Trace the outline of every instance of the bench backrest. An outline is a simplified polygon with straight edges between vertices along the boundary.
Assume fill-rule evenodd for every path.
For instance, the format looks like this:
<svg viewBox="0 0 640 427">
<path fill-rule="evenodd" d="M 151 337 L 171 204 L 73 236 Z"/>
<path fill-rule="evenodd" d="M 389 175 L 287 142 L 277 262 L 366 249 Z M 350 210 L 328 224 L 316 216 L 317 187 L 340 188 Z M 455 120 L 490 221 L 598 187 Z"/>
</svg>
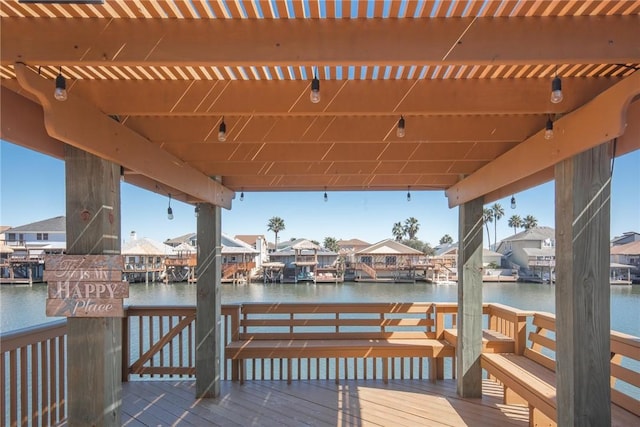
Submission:
<svg viewBox="0 0 640 427">
<path fill-rule="evenodd" d="M 630 335 L 611 331 L 611 398 L 612 402 L 640 417 L 640 400 L 625 391 L 631 389 L 640 390 L 640 375 L 637 370 L 628 369 L 628 365 L 640 366 L 640 339 Z M 530 345 L 525 350 L 524 355 L 551 370 L 555 371 L 556 365 L 556 338 L 555 315 L 547 313 L 535 313 L 533 319 L 534 331 L 529 334 Z M 623 386 L 618 388 L 620 382 L 630 384 L 633 387 Z"/>
<path fill-rule="evenodd" d="M 435 325 L 433 303 L 302 303 L 291 304 L 269 303 L 243 304 L 240 309 L 237 336 L 239 340 L 256 339 L 368 339 L 435 338 Z"/>
</svg>

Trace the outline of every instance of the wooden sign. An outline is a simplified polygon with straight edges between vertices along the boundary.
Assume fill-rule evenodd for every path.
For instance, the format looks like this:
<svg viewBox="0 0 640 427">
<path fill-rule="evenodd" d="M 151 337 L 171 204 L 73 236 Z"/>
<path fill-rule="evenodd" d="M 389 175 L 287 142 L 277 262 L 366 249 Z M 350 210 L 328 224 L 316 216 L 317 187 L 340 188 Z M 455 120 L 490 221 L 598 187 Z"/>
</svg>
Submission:
<svg viewBox="0 0 640 427">
<path fill-rule="evenodd" d="M 46 315 L 52 317 L 124 317 L 123 299 L 99 299 L 83 298 L 81 299 L 47 299 L 46 306 Z"/>
<path fill-rule="evenodd" d="M 129 283 L 121 281 L 124 262 L 122 255 L 55 255 L 45 257 L 45 265 L 44 278 L 48 283 L 48 297 L 46 307 L 46 316 L 83 317 L 124 317 L 123 298 L 129 297 Z"/>
<path fill-rule="evenodd" d="M 129 286 L 127 282 L 80 282 L 58 281 L 56 282 L 48 281 L 48 297 L 56 299 L 71 299 L 88 298 L 111 299 L 119 298 L 120 299 L 129 297 Z"/>
</svg>

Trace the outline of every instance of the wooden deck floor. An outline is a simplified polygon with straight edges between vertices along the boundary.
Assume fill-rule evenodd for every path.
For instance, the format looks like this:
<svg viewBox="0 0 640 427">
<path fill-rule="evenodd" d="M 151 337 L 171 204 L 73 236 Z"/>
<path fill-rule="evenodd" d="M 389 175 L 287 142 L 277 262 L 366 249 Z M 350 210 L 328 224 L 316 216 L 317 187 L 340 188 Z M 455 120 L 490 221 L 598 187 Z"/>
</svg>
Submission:
<svg viewBox="0 0 640 427">
<path fill-rule="evenodd" d="M 457 396 L 455 380 L 444 380 L 434 384 L 427 381 L 395 380 L 386 385 L 380 381 L 348 381 L 337 385 L 332 381 L 297 381 L 289 385 L 284 381 L 250 381 L 241 386 L 237 383 L 223 381 L 220 398 L 199 400 L 194 399 L 195 381 L 138 381 L 123 384 L 123 403 L 122 422 L 124 426 L 168 426 L 172 425 L 197 426 L 335 426 L 528 426 L 528 412 L 524 406 L 507 406 L 501 404 L 502 390 L 492 382 L 485 382 L 483 399 L 464 399 Z"/>
</svg>

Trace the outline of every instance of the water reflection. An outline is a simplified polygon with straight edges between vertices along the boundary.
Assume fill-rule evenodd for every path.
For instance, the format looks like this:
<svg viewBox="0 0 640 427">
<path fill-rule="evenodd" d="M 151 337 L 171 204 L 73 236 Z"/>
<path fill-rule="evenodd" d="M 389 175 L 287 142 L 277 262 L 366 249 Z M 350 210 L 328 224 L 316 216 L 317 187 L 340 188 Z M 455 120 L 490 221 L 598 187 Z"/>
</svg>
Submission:
<svg viewBox="0 0 640 427">
<path fill-rule="evenodd" d="M 402 302 L 414 301 L 453 302 L 457 300 L 457 285 L 410 284 L 406 283 L 360 283 L 335 284 L 276 284 L 222 285 L 222 303 L 263 302 Z M 5 285 L 1 287 L 0 298 L 1 328 L 2 332 L 51 321 L 45 314 L 46 286 L 42 284 L 30 286 Z M 520 283 L 484 283 L 483 288 L 483 301 L 496 302 L 524 309 L 554 312 L 555 287 L 544 284 Z M 131 284 L 130 297 L 124 302 L 128 305 L 196 305 L 196 286 L 192 284 L 178 283 L 169 285 L 161 284 Z M 615 286 L 611 288 L 612 329 L 640 336 L 640 316 L 637 311 L 640 306 L 640 286 Z"/>
</svg>

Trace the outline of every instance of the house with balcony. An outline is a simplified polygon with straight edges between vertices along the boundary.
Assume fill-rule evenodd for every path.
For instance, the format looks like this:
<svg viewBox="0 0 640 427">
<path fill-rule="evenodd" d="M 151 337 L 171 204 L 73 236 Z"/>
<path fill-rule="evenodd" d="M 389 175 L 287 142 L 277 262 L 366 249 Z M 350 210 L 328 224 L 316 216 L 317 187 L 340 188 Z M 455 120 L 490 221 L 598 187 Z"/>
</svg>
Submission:
<svg viewBox="0 0 640 427">
<path fill-rule="evenodd" d="M 393 239 L 386 239 L 362 249 L 355 254 L 355 281 L 362 281 L 415 282 L 417 271 L 426 265 L 425 256 L 422 252 L 406 245 Z"/>
<path fill-rule="evenodd" d="M 322 247 L 306 239 L 301 238 L 279 244 L 279 249 L 269 255 L 269 262 L 264 269 L 265 277 L 275 277 L 274 273 L 279 272 L 281 283 L 318 282 L 338 282 L 344 280 L 344 276 L 340 273 L 339 254 Z"/>
<path fill-rule="evenodd" d="M 166 278 L 165 263 L 165 259 L 170 253 L 171 247 L 148 238 L 138 238 L 136 232 L 132 231 L 129 239 L 122 245 L 121 252 L 124 259 L 124 279 L 130 282 L 143 282 L 147 283 L 161 280 Z"/>
<path fill-rule="evenodd" d="M 66 248 L 66 216 L 58 216 L 47 219 L 15 227 L 6 228 L 4 232 L 3 265 L 0 278 L 2 283 L 30 283 L 42 281 L 44 267 L 44 256 L 48 254 L 59 254 L 64 252 Z"/>
<path fill-rule="evenodd" d="M 503 267 L 514 268 L 518 270 L 518 274 L 521 279 L 525 281 L 552 281 L 554 276 L 555 266 L 555 231 L 552 227 L 543 226 L 533 228 L 526 230 L 504 239 L 499 243 L 496 251 L 502 254 L 504 258 Z"/>
<path fill-rule="evenodd" d="M 256 261 L 259 256 L 260 252 L 247 243 L 241 240 L 222 233 L 221 237 L 222 273 L 222 281 L 229 283 L 248 283 L 256 272 Z"/>
<path fill-rule="evenodd" d="M 236 235 L 233 239 L 241 241 L 249 245 L 258 252 L 254 260 L 256 264 L 256 269 L 262 269 L 262 263 L 267 261 L 268 257 L 268 246 L 267 241 L 264 235 Z"/>
<path fill-rule="evenodd" d="M 612 284 L 616 281 L 628 281 L 635 284 L 640 283 L 640 240 L 636 241 L 631 241 L 628 243 L 615 245 L 610 248 L 611 274 Z"/>
</svg>

